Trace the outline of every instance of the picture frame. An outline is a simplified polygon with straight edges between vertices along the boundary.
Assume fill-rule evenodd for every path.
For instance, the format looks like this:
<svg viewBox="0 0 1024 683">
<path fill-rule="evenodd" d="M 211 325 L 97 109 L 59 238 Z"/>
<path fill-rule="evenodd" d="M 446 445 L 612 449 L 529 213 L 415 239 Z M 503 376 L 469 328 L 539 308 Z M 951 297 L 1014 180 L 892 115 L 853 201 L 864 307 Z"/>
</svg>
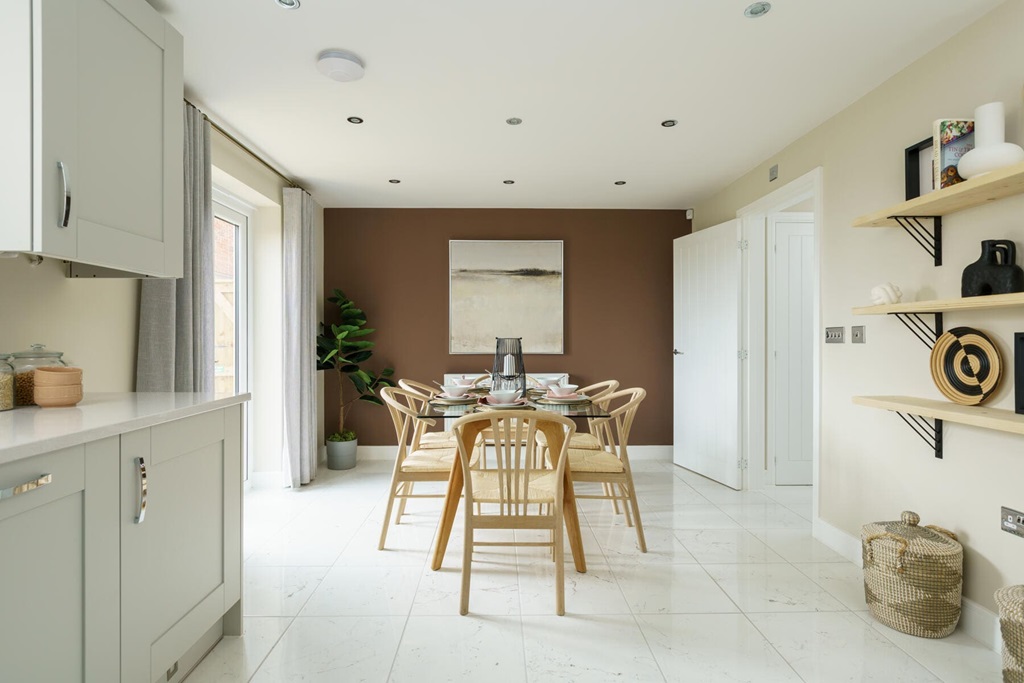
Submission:
<svg viewBox="0 0 1024 683">
<path fill-rule="evenodd" d="M 931 192 L 933 188 L 932 158 L 933 154 L 933 138 L 929 137 L 905 149 L 905 199 L 910 200 Z"/>
<path fill-rule="evenodd" d="M 449 354 L 494 354 L 496 337 L 522 338 L 523 354 L 564 354 L 564 265 L 562 240 L 449 240 Z"/>
</svg>

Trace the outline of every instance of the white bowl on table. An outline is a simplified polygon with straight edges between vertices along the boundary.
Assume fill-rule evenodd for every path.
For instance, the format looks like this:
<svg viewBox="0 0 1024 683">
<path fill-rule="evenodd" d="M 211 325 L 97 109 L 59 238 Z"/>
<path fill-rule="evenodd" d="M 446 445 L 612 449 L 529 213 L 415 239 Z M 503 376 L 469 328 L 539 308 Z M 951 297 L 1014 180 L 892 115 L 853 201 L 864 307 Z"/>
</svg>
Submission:
<svg viewBox="0 0 1024 683">
<path fill-rule="evenodd" d="M 558 384 L 561 378 L 555 377 L 550 377 L 546 378 L 542 377 L 536 379 L 539 385 L 545 388 L 549 388 L 554 385 Z"/>
<path fill-rule="evenodd" d="M 462 387 L 470 387 L 473 385 L 474 379 L 463 376 L 464 377 L 457 377 L 452 379 L 452 382 L 456 385 Z"/>
<path fill-rule="evenodd" d="M 519 390 L 491 390 L 489 394 L 492 404 L 506 405 L 511 404 L 516 401 L 520 394 Z"/>
<path fill-rule="evenodd" d="M 549 390 L 556 396 L 568 396 L 574 393 L 579 386 L 574 384 L 567 384 L 563 385 L 557 384 L 553 384 L 549 386 Z"/>
<path fill-rule="evenodd" d="M 464 385 L 453 384 L 449 385 L 441 385 L 441 389 L 443 390 L 445 396 L 455 398 L 464 396 L 471 387 L 470 385 Z"/>
</svg>

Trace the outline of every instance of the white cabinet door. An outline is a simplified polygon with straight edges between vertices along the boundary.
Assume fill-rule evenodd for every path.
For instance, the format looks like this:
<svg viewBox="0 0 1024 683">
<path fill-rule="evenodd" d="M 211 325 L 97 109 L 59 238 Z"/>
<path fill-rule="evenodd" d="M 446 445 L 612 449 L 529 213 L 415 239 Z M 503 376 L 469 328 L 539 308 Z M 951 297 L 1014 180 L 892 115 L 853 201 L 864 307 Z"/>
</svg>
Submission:
<svg viewBox="0 0 1024 683">
<path fill-rule="evenodd" d="M 4 617 L 0 622 L 0 658 L 3 681 L 77 681 L 96 682 L 117 680 L 118 641 L 109 635 L 110 624 L 117 625 L 116 494 L 114 470 L 105 473 L 99 451 L 87 454 L 83 445 L 6 464 L 0 468 L 0 596 Z M 116 438 L 95 445 L 116 450 Z M 102 537 L 115 540 L 113 549 Z M 104 599 L 114 593 L 114 603 Z"/>
<path fill-rule="evenodd" d="M 205 632 L 240 600 L 241 429 L 239 405 L 121 435 L 121 681 L 167 680 L 166 674 Z"/>
<path fill-rule="evenodd" d="M 0 110 L 0 140 L 6 156 L 0 164 L 0 206 L 5 206 L 5 220 L 0 227 L 0 250 L 33 252 L 140 274 L 177 277 L 182 275 L 183 199 L 182 158 L 183 38 L 144 0 L 4 0 L 0 5 L 0 89 L 8 99 Z"/>
<path fill-rule="evenodd" d="M 79 14 L 77 99 L 78 163 L 81 170 L 77 177 L 78 261 L 146 274 L 180 277 L 182 273 L 182 131 L 183 127 L 182 38 L 147 3 L 136 0 L 78 0 Z"/>
</svg>

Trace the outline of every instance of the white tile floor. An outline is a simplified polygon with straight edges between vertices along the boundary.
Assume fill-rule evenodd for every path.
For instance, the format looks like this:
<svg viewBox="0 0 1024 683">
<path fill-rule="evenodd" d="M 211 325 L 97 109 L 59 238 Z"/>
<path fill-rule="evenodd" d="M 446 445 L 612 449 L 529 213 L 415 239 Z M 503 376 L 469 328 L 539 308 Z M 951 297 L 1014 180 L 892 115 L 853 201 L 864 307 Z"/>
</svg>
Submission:
<svg viewBox="0 0 1024 683">
<path fill-rule="evenodd" d="M 1000 657 L 960 632 L 938 642 L 906 636 L 873 622 L 864 610 L 860 569 L 810 537 L 810 488 L 789 488 L 759 492 L 735 492 L 665 462 L 639 461 L 634 466 L 649 550 L 645 556 L 637 551 L 634 532 L 603 501 L 584 501 L 581 518 L 589 572 L 583 575 L 566 566 L 566 616 L 554 616 L 553 568 L 543 548 L 489 548 L 475 556 L 469 617 L 458 616 L 461 546 L 459 519 L 441 572 L 426 567 L 441 501 L 410 502 L 408 522 L 389 531 L 387 551 L 376 551 L 390 466 L 373 460 L 347 472 L 322 471 L 315 484 L 300 490 L 258 490 L 245 495 L 245 637 L 223 639 L 189 678 L 188 682 L 233 681 L 275 682 L 434 681 L 739 681 L 880 681 L 999 681 Z"/>
</svg>

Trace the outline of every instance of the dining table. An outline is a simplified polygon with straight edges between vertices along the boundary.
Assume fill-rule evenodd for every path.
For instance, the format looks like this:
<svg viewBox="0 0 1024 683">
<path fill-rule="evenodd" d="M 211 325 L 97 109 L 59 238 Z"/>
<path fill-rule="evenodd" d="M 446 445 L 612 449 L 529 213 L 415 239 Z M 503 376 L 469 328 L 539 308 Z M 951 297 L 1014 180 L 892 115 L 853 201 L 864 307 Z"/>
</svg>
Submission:
<svg viewBox="0 0 1024 683">
<path fill-rule="evenodd" d="M 431 562 L 431 568 L 436 571 L 441 568 L 464 487 L 464 476 L 460 459 L 455 457 L 450 474 L 437 536 L 437 540 Z M 586 573 L 586 563 L 573 483 L 570 469 L 567 465 L 563 471 L 563 518 L 576 571 L 580 573 Z M 588 419 L 608 417 L 606 409 L 589 401 L 578 403 L 543 402 L 528 393 L 527 405 L 516 410 L 538 410 L 550 412 L 574 419 Z M 455 418 L 489 408 L 480 402 L 453 404 L 434 400 L 427 404 L 419 417 L 427 419 L 440 417 Z M 549 454 L 561 454 L 565 435 L 563 428 L 555 422 L 540 422 L 537 426 L 546 436 Z M 463 446 L 469 453 L 475 447 L 479 434 L 485 427 L 481 422 L 462 432 Z M 481 391 L 479 395 L 487 395 Z"/>
</svg>

